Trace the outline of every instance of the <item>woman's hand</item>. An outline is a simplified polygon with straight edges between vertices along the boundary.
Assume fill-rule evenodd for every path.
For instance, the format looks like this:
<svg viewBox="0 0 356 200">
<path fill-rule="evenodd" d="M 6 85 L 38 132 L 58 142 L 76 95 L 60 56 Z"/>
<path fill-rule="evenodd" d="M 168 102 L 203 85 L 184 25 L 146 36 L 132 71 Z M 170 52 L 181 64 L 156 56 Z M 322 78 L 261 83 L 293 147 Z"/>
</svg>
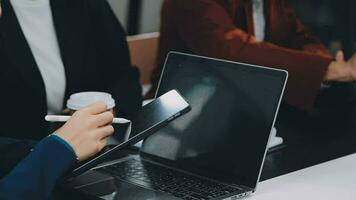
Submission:
<svg viewBox="0 0 356 200">
<path fill-rule="evenodd" d="M 344 59 L 344 55 L 342 51 L 338 51 L 336 55 L 335 59 L 329 66 L 326 74 L 324 80 L 329 81 L 347 82 L 351 82 L 356 81 L 356 66 L 354 66 L 356 63 L 356 56 L 354 55 L 350 60 L 346 62 Z"/>
<path fill-rule="evenodd" d="M 111 111 L 107 111 L 107 105 L 104 103 L 97 103 L 82 109 L 74 113 L 67 123 L 57 130 L 54 134 L 62 138 L 71 145 L 80 161 L 82 161 L 94 155 L 102 150 L 106 145 L 106 141 L 109 136 L 114 132 L 114 128 L 111 124 L 113 120 L 113 115 Z"/>
<path fill-rule="evenodd" d="M 2 15 L 2 7 L 1 0 L 0 1 L 0 18 Z"/>
<path fill-rule="evenodd" d="M 354 53 L 352 57 L 348 60 L 348 62 L 352 67 L 352 68 L 356 69 L 356 53 Z"/>
</svg>

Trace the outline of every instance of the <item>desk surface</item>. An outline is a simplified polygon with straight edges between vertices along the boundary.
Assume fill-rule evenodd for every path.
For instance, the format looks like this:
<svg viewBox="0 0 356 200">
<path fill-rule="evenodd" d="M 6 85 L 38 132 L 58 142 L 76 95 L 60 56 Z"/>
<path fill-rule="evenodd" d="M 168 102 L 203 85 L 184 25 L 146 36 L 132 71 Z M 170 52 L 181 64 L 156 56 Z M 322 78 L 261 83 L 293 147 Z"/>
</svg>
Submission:
<svg viewBox="0 0 356 200">
<path fill-rule="evenodd" d="M 247 198 L 249 200 L 276 200 L 280 199 L 299 200 L 301 199 L 306 200 L 310 199 L 312 200 L 321 199 L 325 200 L 330 199 L 352 200 L 356 198 L 356 154 L 351 155 L 331 161 L 295 172 L 271 179 L 264 181 L 260 183 L 256 193 Z"/>
</svg>

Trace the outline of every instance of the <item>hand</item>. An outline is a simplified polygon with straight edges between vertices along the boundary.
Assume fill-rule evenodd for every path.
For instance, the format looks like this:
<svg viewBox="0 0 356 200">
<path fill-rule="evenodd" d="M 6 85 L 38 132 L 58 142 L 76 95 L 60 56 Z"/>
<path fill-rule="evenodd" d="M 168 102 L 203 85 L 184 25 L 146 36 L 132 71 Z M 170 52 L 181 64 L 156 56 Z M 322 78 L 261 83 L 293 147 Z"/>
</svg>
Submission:
<svg viewBox="0 0 356 200">
<path fill-rule="evenodd" d="M 61 111 L 63 112 L 60 114 L 67 115 L 73 115 L 74 113 L 75 112 L 71 110 L 67 108 Z M 116 111 L 114 109 L 110 111 L 112 112 L 114 117 L 118 116 L 116 115 Z"/>
<path fill-rule="evenodd" d="M 234 40 L 236 38 L 242 38 L 242 40 L 246 42 L 257 43 L 257 40 L 255 36 L 249 34 L 244 31 L 241 30 L 237 28 L 228 32 L 226 32 L 224 36 L 225 40 L 229 40 L 227 41 Z"/>
<path fill-rule="evenodd" d="M 348 62 L 352 67 L 352 68 L 356 69 L 356 52 L 348 61 Z"/>
<path fill-rule="evenodd" d="M 344 55 L 342 51 L 338 51 L 336 55 L 336 61 L 333 61 L 329 66 L 327 70 L 327 72 L 323 80 L 330 81 L 347 82 L 351 82 L 356 80 L 356 67 L 352 66 L 350 61 L 348 62 L 347 63 L 344 59 Z"/>
<path fill-rule="evenodd" d="M 107 111 L 107 107 L 105 103 L 96 103 L 74 113 L 67 123 L 57 130 L 54 134 L 62 138 L 71 145 L 80 161 L 82 161 L 94 155 L 102 150 L 106 146 L 106 142 L 107 138 L 115 131 L 111 124 L 113 120 L 113 115 L 111 111 Z"/>
</svg>

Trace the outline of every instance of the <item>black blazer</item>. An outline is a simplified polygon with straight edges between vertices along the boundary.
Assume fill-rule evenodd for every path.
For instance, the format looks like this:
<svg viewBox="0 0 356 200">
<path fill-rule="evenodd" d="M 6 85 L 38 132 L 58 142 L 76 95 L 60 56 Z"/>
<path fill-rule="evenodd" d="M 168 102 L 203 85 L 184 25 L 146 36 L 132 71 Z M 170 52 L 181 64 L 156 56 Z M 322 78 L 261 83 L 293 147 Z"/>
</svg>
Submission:
<svg viewBox="0 0 356 200">
<path fill-rule="evenodd" d="M 66 90 L 64 104 L 71 94 L 84 91 L 103 91 L 111 93 L 115 98 L 117 105 L 117 112 L 119 116 L 129 117 L 140 108 L 142 99 L 138 71 L 131 66 L 125 33 L 108 4 L 105 0 L 50 0 L 55 27 L 66 74 Z M 22 139 L 39 139 L 49 134 L 48 125 L 44 120 L 47 110 L 46 94 L 43 79 L 14 12 L 9 0 L 2 0 L 3 14 L 0 20 L 0 136 Z"/>
</svg>

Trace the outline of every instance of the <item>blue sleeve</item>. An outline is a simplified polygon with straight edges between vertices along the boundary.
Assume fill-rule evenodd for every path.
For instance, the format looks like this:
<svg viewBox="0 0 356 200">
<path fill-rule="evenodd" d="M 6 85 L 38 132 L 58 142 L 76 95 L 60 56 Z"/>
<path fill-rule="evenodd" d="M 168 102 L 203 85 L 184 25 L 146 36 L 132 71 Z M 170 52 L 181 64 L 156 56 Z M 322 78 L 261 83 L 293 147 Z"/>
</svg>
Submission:
<svg viewBox="0 0 356 200">
<path fill-rule="evenodd" d="M 64 175 L 66 171 L 75 165 L 77 161 L 76 156 L 72 148 L 62 139 L 56 136 L 49 136 L 41 141 L 36 147 L 24 160 L 19 163 L 11 173 L 0 181 L 0 200 L 7 200 L 34 199 L 38 200 L 49 199 L 49 198 L 58 178 Z"/>
<path fill-rule="evenodd" d="M 16 140 L 16 139 L 0 137 L 0 180 L 11 172 L 16 166 L 19 163 L 25 158 L 28 156 L 31 151 L 38 143 L 38 141 L 30 140 Z"/>
</svg>

